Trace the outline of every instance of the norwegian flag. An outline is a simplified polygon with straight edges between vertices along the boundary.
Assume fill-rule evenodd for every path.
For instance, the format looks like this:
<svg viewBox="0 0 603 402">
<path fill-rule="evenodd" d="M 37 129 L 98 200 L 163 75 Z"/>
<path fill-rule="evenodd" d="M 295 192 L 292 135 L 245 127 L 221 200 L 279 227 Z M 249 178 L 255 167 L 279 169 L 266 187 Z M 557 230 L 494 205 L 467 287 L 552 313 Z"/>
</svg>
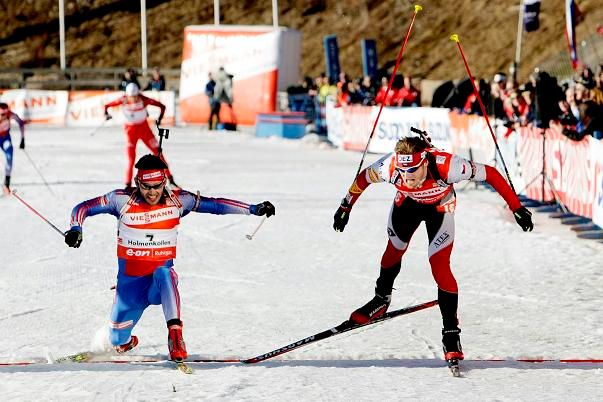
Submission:
<svg viewBox="0 0 603 402">
<path fill-rule="evenodd" d="M 573 68 L 576 69 L 579 63 L 576 45 L 575 27 L 579 21 L 581 14 L 579 9 L 574 0 L 565 0 L 566 26 L 565 33 L 568 44 L 571 59 Z"/>
</svg>

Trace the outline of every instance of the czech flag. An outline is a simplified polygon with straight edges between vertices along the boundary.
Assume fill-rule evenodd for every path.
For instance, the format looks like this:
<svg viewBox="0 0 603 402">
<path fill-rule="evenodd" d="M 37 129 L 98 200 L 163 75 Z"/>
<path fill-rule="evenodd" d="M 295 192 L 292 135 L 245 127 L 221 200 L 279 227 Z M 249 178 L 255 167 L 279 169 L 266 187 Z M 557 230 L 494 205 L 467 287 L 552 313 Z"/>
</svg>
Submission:
<svg viewBox="0 0 603 402">
<path fill-rule="evenodd" d="M 577 53 L 576 42 L 575 27 L 581 14 L 574 0 L 565 0 L 566 26 L 565 34 L 568 44 L 570 55 L 571 60 L 573 68 L 576 69 L 579 61 Z"/>
</svg>

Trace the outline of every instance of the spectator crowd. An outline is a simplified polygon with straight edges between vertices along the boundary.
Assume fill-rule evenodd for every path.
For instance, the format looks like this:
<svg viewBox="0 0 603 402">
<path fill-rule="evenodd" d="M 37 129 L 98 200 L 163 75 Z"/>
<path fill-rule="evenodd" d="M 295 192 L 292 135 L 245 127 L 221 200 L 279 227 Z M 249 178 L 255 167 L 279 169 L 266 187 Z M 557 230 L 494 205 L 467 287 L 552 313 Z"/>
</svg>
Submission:
<svg viewBox="0 0 603 402">
<path fill-rule="evenodd" d="M 573 140 L 580 140 L 589 134 L 598 139 L 603 139 L 603 64 L 598 67 L 596 75 L 589 66 L 582 66 L 572 79 L 567 79 L 558 83 L 556 78 L 543 71 L 536 69 L 530 76 L 528 82 L 520 85 L 512 79 L 508 79 L 504 73 L 495 74 L 489 87 L 487 82 L 480 80 L 479 88 L 482 99 L 488 107 L 487 113 L 494 116 L 497 122 L 507 127 L 507 134 L 519 127 L 532 125 L 539 128 L 548 128 L 551 121 L 560 124 L 564 135 Z M 466 95 L 465 102 L 459 107 L 452 107 L 461 113 L 482 114 L 475 96 L 472 92 Z"/>
<path fill-rule="evenodd" d="M 595 75 L 589 66 L 582 66 L 572 79 L 567 79 L 558 83 L 556 78 L 543 71 L 536 69 L 530 76 L 527 82 L 520 84 L 502 72 L 495 74 L 490 82 L 484 79 L 476 80 L 476 85 L 489 115 L 495 117 L 496 124 L 507 126 L 507 135 L 518 127 L 532 125 L 539 128 L 548 128 L 551 121 L 562 125 L 562 132 L 570 139 L 579 140 L 589 135 L 599 139 L 603 138 L 603 64 L 598 67 Z M 421 107 L 421 91 L 416 87 L 411 75 L 396 74 L 388 93 L 389 75 L 381 75 L 378 85 L 370 75 L 357 79 L 352 79 L 343 71 L 336 81 L 323 73 L 314 79 L 306 77 L 297 85 L 289 87 L 287 91 L 289 106 L 292 111 L 305 111 L 308 118 L 318 127 L 315 131 L 321 133 L 320 124 L 324 125 L 324 107 L 327 97 L 334 99 L 337 106 L 352 105 L 383 105 L 393 107 Z M 447 107 L 461 113 L 482 115 L 481 109 L 469 79 L 465 79 L 455 85 L 450 81 L 444 84 L 435 92 L 431 107 Z"/>
</svg>

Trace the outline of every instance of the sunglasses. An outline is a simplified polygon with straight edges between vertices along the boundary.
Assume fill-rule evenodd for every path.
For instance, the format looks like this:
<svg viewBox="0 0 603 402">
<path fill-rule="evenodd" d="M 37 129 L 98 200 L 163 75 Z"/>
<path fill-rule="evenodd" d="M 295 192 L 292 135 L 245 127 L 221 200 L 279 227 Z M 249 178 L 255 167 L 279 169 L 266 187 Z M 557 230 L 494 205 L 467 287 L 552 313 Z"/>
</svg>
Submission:
<svg viewBox="0 0 603 402">
<path fill-rule="evenodd" d="M 403 173 L 412 173 L 416 171 L 421 167 L 422 163 L 417 166 L 408 168 L 396 168 Z"/>
<path fill-rule="evenodd" d="M 165 185 L 165 180 L 164 180 L 160 183 L 155 185 L 151 185 L 140 182 L 138 182 L 139 187 L 144 190 L 146 191 L 151 190 L 157 190 L 161 188 L 161 187 Z"/>
</svg>

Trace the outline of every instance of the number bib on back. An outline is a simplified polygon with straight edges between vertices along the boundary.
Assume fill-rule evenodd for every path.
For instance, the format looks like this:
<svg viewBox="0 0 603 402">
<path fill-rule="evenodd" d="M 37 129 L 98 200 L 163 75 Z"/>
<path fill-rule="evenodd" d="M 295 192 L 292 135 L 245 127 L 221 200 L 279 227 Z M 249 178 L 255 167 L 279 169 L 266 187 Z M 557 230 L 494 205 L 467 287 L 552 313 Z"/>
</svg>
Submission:
<svg viewBox="0 0 603 402">
<path fill-rule="evenodd" d="M 180 210 L 168 197 L 167 202 L 152 206 L 142 203 L 141 204 L 128 202 L 124 207 L 119 219 L 117 245 L 117 257 L 128 260 L 163 261 L 176 258 L 176 251 L 178 228 L 180 217 Z"/>
</svg>

